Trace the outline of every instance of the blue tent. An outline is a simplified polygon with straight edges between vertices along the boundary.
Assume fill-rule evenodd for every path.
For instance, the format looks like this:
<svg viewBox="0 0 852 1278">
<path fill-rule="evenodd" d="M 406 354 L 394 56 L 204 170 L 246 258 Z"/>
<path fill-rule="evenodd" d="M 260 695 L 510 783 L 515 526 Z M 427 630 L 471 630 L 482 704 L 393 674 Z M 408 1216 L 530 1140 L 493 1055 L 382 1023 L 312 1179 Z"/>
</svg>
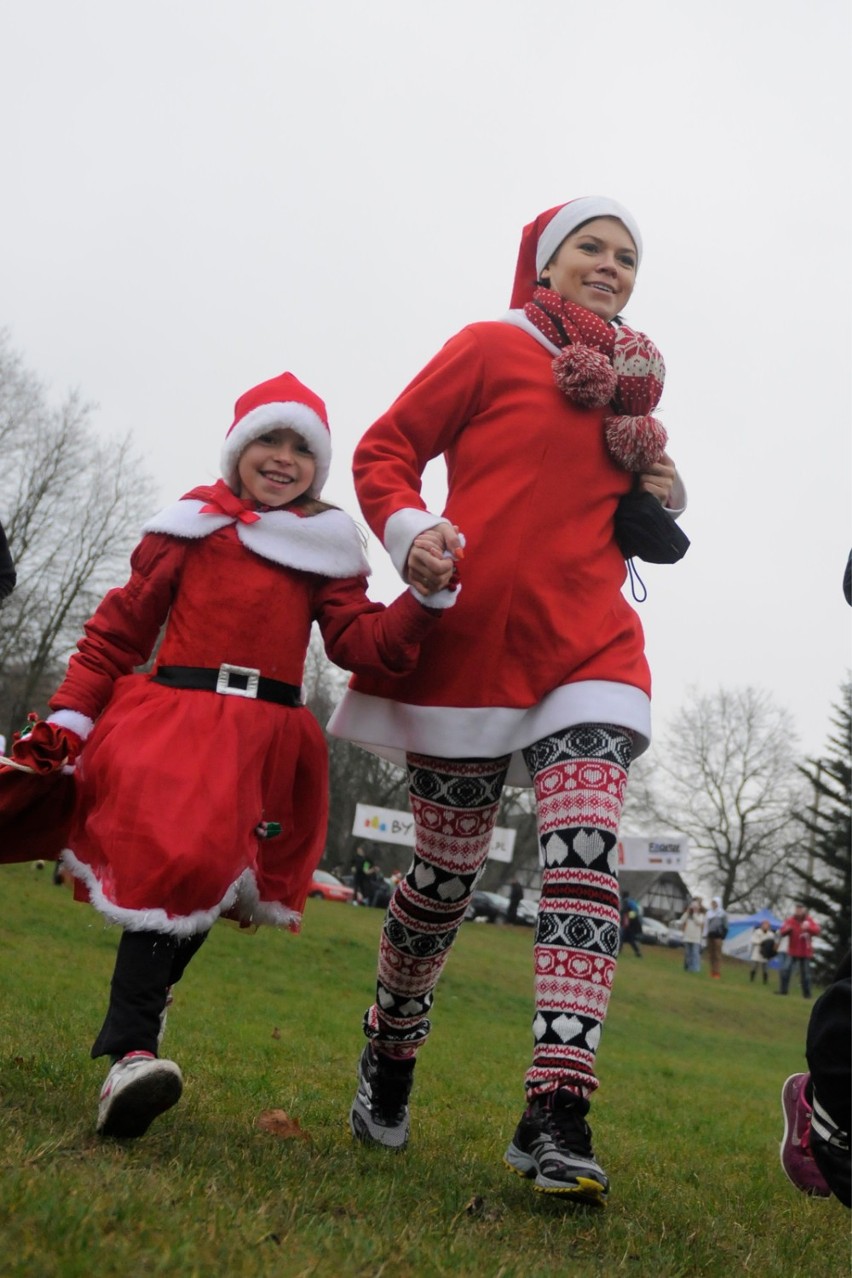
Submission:
<svg viewBox="0 0 852 1278">
<path fill-rule="evenodd" d="M 723 953 L 731 957 L 748 961 L 751 953 L 751 937 L 753 929 L 767 919 L 773 931 L 777 931 L 783 922 L 771 910 L 762 909 L 750 915 L 729 915 L 728 920 L 729 931 L 723 945 Z M 777 960 L 772 960 L 773 964 L 777 966 Z"/>
</svg>

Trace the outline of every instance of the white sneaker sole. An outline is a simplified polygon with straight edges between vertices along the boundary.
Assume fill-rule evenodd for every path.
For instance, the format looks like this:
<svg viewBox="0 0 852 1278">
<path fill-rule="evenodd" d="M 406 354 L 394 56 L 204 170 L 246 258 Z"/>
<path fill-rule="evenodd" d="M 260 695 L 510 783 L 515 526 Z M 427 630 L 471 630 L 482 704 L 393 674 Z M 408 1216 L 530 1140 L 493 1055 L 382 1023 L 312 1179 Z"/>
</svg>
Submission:
<svg viewBox="0 0 852 1278">
<path fill-rule="evenodd" d="M 183 1083 L 180 1069 L 173 1061 L 155 1060 L 145 1070 L 120 1081 L 110 1095 L 100 1101 L 96 1131 L 101 1135 L 119 1139 L 137 1138 L 145 1133 L 155 1118 L 175 1105 L 182 1095 Z"/>
<path fill-rule="evenodd" d="M 410 1124 L 407 1114 L 403 1123 L 395 1127 L 388 1127 L 376 1124 L 369 1112 L 356 1100 L 349 1113 L 349 1125 L 352 1135 L 362 1144 L 400 1150 L 406 1146 L 410 1132 Z"/>
</svg>

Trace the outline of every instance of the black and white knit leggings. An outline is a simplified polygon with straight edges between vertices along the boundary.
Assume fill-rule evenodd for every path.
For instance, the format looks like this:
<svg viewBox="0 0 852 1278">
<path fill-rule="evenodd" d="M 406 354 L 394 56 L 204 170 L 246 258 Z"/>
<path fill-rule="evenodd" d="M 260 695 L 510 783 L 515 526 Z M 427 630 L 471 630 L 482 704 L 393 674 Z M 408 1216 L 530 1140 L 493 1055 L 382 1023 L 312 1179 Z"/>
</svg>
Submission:
<svg viewBox="0 0 852 1278">
<path fill-rule="evenodd" d="M 623 729 L 607 725 L 581 725 L 541 740 L 523 752 L 534 783 L 542 877 L 542 889 L 534 940 L 535 1000 L 533 1061 L 524 1081 L 529 1097 L 565 1087 L 587 1094 L 598 1086 L 593 1064 L 609 1000 L 619 943 L 619 900 L 617 880 L 617 834 L 632 749 L 631 736 Z M 485 863 L 510 758 L 452 761 L 409 754 L 409 794 L 416 829 L 413 862 L 391 898 L 381 937 L 376 1001 L 365 1016 L 365 1032 L 389 1056 L 412 1057 L 428 1036 L 435 987 Z"/>
</svg>

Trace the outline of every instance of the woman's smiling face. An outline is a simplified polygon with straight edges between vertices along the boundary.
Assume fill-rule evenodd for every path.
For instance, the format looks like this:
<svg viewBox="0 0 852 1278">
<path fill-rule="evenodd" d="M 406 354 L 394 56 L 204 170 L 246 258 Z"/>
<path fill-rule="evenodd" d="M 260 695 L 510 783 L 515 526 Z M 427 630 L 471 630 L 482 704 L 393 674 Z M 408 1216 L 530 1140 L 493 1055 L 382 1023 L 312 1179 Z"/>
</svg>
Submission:
<svg viewBox="0 0 852 1278">
<path fill-rule="evenodd" d="M 542 270 L 542 278 L 547 280 L 551 288 L 567 300 L 579 304 L 606 321 L 613 319 L 629 301 L 635 283 L 637 252 L 633 239 L 622 223 L 615 218 L 601 217 L 587 222 L 564 239 L 551 260 Z"/>
<path fill-rule="evenodd" d="M 260 505 L 276 507 L 290 504 L 309 490 L 315 479 L 316 465 L 314 455 L 303 437 L 291 428 L 276 428 L 265 433 L 246 446 L 239 459 L 238 474 L 240 485 L 239 496 L 244 499 L 251 498 Z"/>
</svg>

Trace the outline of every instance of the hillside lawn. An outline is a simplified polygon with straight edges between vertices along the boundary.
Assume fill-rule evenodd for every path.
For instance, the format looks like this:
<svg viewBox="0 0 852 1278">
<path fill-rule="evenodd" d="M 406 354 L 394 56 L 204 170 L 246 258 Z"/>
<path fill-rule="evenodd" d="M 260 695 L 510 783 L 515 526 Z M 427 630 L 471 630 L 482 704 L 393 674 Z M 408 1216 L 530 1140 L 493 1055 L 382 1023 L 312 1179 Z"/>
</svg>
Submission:
<svg viewBox="0 0 852 1278">
<path fill-rule="evenodd" d="M 420 1060 L 412 1102 L 412 1141 L 403 1154 L 361 1148 L 349 1136 L 346 1118 L 354 1087 L 361 1015 L 371 998 L 381 911 L 310 901 L 301 937 L 218 925 L 175 993 L 164 1049 L 185 1071 L 184 1099 L 136 1142 L 100 1141 L 94 1134 L 97 1097 L 106 1066 L 87 1054 L 103 1013 L 118 933 L 42 871 L 25 865 L 4 867 L 3 972 L 0 1017 L 0 1274 L 67 1278 L 120 1275 L 338 1275 L 519 1277 L 633 1275 L 637 1278 L 751 1274 L 765 1278 L 834 1278 L 849 1273 L 849 1214 L 837 1201 L 809 1200 L 788 1183 L 779 1167 L 780 1088 L 787 1074 L 804 1068 L 804 1038 L 810 1003 L 749 982 L 747 965 L 727 961 L 721 982 L 683 973 L 680 951 L 647 947 L 640 962 L 628 950 L 621 960 L 600 1054 L 601 1087 L 591 1108 L 596 1151 L 612 1180 L 606 1209 L 574 1206 L 537 1193 L 503 1166 L 502 1155 L 522 1109 L 522 1080 L 531 1044 L 531 929 L 469 924 L 463 929 L 436 998 L 434 1032 Z M 280 1109 L 294 1124 L 276 1135 L 257 1125 L 260 1115 Z"/>
</svg>

